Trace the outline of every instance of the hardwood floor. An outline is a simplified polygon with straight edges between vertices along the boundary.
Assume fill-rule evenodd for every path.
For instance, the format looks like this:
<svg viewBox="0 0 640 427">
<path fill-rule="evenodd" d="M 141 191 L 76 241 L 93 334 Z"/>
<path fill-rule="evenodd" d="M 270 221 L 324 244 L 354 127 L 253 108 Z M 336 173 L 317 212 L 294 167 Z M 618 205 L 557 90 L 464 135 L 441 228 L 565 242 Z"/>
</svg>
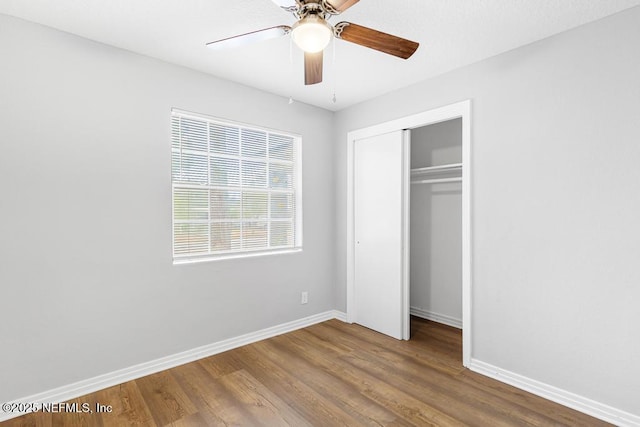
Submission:
<svg viewBox="0 0 640 427">
<path fill-rule="evenodd" d="M 590 426 L 609 425 L 601 421 L 464 369 L 461 362 L 461 335 L 460 330 L 412 317 L 412 340 L 398 341 L 362 327 L 333 320 L 233 350 L 103 390 L 71 401 L 95 408 L 95 404 L 112 405 L 112 412 L 86 414 L 72 413 L 33 413 L 2 423 L 3 427 L 24 426 L 204 426 L 208 425 L 273 426 L 356 426 L 360 425 L 383 426 Z"/>
</svg>

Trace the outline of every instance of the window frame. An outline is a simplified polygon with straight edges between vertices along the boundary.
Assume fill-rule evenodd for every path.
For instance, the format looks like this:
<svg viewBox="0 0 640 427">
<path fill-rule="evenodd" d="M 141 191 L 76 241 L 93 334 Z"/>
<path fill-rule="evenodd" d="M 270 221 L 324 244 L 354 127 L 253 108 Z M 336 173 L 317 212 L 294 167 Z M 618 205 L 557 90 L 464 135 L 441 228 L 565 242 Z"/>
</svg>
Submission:
<svg viewBox="0 0 640 427">
<path fill-rule="evenodd" d="M 172 227 L 171 231 L 172 245 L 172 257 L 174 265 L 231 259 L 301 252 L 303 229 L 302 200 L 302 137 L 294 133 L 220 118 L 198 113 L 172 108 L 170 118 L 171 202 Z M 207 209 L 207 220 L 176 220 L 176 189 L 197 189 L 209 191 L 208 199 L 211 200 L 211 191 L 219 190 L 221 186 L 214 185 L 211 181 L 211 159 L 234 158 L 238 160 L 237 175 L 242 176 L 242 162 L 265 162 L 266 178 L 266 187 L 252 187 L 244 185 L 240 176 L 240 184 L 234 189 L 225 191 L 239 191 L 241 202 L 246 193 L 267 193 L 268 212 L 266 219 L 253 219 L 241 215 L 237 220 L 243 230 L 245 222 L 266 223 L 267 233 L 267 246 L 256 249 L 243 248 L 220 251 L 213 251 L 209 240 L 207 253 L 176 253 L 176 224 L 207 224 L 207 232 L 211 240 L 211 225 L 217 221 L 212 218 L 212 209 L 210 200 Z M 206 150 L 208 176 L 206 184 L 178 182 L 174 181 L 174 121 L 177 117 L 207 122 L 207 152 Z M 224 154 L 215 155 L 211 150 L 211 125 L 238 129 L 238 147 L 242 146 L 242 132 L 251 132 L 266 133 L 265 157 L 243 156 L 242 150 L 238 152 L 237 156 Z M 293 235 L 293 245 L 271 247 L 270 230 L 272 224 L 279 222 L 287 222 L 271 216 L 271 202 L 273 194 L 291 194 L 293 199 L 292 208 L 294 212 L 292 219 Z M 272 187 L 269 180 L 270 167 L 275 164 L 291 164 L 293 168 L 292 188 L 285 190 Z M 292 139 L 292 161 L 269 157 L 269 135 L 281 136 Z M 182 135 L 180 135 L 180 151 L 182 148 Z M 233 219 L 227 219 L 224 223 L 232 223 Z M 246 242 L 241 233 L 240 242 Z M 183 159 L 183 151 L 179 157 Z"/>
</svg>

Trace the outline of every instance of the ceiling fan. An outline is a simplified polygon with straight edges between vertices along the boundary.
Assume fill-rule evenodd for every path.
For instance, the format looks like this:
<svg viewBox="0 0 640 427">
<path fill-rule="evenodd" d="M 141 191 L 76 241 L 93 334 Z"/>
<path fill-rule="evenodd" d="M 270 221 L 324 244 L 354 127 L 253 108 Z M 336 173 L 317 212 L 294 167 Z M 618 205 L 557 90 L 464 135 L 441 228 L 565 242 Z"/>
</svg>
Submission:
<svg viewBox="0 0 640 427">
<path fill-rule="evenodd" d="M 224 49 L 236 47 L 262 40 L 277 38 L 291 33 L 292 39 L 304 52 L 305 76 L 305 85 L 310 85 L 322 82 L 323 64 L 323 51 L 333 37 L 386 53 L 406 60 L 418 49 L 418 43 L 349 22 L 340 22 L 334 25 L 329 24 L 328 20 L 334 15 L 338 15 L 357 3 L 360 0 L 271 0 L 286 11 L 291 13 L 299 20 L 291 26 L 283 25 L 264 29 L 207 43 L 207 46 L 213 49 Z"/>
</svg>

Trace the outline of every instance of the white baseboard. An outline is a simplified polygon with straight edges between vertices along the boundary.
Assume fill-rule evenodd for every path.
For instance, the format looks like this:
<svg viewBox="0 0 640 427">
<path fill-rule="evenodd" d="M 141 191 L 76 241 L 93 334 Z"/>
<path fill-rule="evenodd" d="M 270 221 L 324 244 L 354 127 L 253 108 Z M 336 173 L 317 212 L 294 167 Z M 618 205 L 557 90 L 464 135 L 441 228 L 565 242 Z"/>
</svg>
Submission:
<svg viewBox="0 0 640 427">
<path fill-rule="evenodd" d="M 620 427 L 640 426 L 640 416 L 629 413 L 581 396 L 529 378 L 497 367 L 472 358 L 469 368 L 473 371 L 526 391 L 552 401 L 592 416 Z"/>
<path fill-rule="evenodd" d="M 42 403 L 60 403 L 119 384 L 139 378 L 226 351 L 259 341 L 309 326 L 332 319 L 346 320 L 346 313 L 335 310 L 331 310 L 322 313 L 271 327 L 189 350 L 88 379 L 19 399 L 12 402 L 41 404 Z M 23 412 L 5 412 L 0 408 L 0 422 L 23 415 Z"/>
<path fill-rule="evenodd" d="M 341 321 L 346 323 L 347 321 L 347 316 L 345 312 L 334 310 L 334 318 Z"/>
<path fill-rule="evenodd" d="M 415 316 L 443 324 L 460 329 L 462 329 L 462 320 L 449 316 L 433 312 L 428 311 L 417 307 L 410 307 L 410 314 Z"/>
</svg>

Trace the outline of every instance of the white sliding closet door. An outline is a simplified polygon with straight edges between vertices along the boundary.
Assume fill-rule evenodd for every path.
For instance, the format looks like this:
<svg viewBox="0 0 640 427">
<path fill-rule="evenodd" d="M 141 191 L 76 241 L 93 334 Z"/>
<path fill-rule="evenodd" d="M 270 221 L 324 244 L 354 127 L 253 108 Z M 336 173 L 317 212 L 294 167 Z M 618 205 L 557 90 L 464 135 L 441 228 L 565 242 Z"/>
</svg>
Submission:
<svg viewBox="0 0 640 427">
<path fill-rule="evenodd" d="M 408 133 L 401 130 L 385 134 L 356 140 L 354 146 L 354 278 L 355 322 L 398 339 L 408 338 L 408 307 L 405 307 L 408 289 L 404 276 L 406 257 L 404 252 L 405 220 L 404 198 L 408 179 L 405 175 L 407 166 L 405 155 L 408 148 Z"/>
</svg>

